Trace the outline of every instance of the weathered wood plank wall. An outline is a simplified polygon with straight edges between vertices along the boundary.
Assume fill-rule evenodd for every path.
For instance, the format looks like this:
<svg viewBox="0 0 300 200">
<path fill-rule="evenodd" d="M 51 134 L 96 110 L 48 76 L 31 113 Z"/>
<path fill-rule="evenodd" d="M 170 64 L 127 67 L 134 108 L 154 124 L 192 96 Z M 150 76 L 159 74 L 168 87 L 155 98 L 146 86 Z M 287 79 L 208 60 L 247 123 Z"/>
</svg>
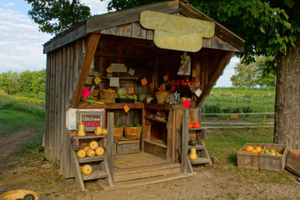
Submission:
<svg viewBox="0 0 300 200">
<path fill-rule="evenodd" d="M 46 124 L 45 133 L 45 157 L 49 160 L 54 162 L 60 166 L 60 171 L 58 172 L 66 178 L 73 177 L 73 173 L 70 159 L 70 134 L 66 127 L 66 111 L 71 107 L 72 99 L 74 96 L 80 73 L 80 69 L 82 66 L 85 58 L 86 46 L 86 37 L 78 41 L 65 46 L 56 51 L 47 54 L 47 63 L 46 98 L 46 103 L 45 120 Z"/>
</svg>

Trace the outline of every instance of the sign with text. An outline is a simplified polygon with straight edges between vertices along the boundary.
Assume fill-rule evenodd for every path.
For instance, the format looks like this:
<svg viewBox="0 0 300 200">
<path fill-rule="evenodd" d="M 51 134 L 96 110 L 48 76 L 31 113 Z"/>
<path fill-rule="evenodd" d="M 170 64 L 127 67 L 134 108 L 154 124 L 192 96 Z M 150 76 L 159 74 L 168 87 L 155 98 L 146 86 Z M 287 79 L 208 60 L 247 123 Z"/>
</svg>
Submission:
<svg viewBox="0 0 300 200">
<path fill-rule="evenodd" d="M 104 108 L 103 111 L 95 111 L 97 112 L 89 111 L 77 111 L 76 118 L 77 116 L 76 125 L 78 131 L 78 127 L 80 123 L 84 124 L 85 128 L 84 130 L 87 132 L 94 132 L 95 128 L 98 127 L 102 127 L 103 129 L 104 115 Z"/>
<path fill-rule="evenodd" d="M 111 63 L 111 66 L 114 72 L 127 72 L 127 66 L 126 68 L 125 64 L 115 63 Z"/>
</svg>

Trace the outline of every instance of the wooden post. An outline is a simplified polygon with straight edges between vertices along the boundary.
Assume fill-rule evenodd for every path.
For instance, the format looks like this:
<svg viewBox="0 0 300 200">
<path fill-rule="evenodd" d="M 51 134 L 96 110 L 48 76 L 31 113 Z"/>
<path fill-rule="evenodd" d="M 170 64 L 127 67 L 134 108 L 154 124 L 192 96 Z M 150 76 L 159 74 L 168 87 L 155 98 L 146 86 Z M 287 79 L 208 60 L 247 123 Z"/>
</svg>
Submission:
<svg viewBox="0 0 300 200">
<path fill-rule="evenodd" d="M 183 113 L 183 117 L 182 134 L 182 146 L 181 165 L 182 166 L 181 170 L 183 173 L 187 173 L 188 165 L 188 130 L 189 132 L 188 127 L 189 120 L 188 122 L 189 116 L 189 112 L 188 110 L 184 110 Z"/>
<path fill-rule="evenodd" d="M 201 106 L 204 102 L 208 94 L 211 90 L 225 68 L 230 61 L 230 60 L 234 54 L 234 52 L 226 52 L 224 56 L 213 73 L 212 74 L 207 84 L 205 85 L 203 90 L 201 94 L 196 103 L 197 107 L 201 107 Z"/>
<path fill-rule="evenodd" d="M 114 172 L 113 171 L 113 143 L 114 139 L 113 135 L 114 121 L 114 113 L 112 112 L 108 112 L 107 121 L 107 153 L 107 160 L 110 173 Z"/>
<path fill-rule="evenodd" d="M 86 55 L 81 72 L 77 87 L 74 98 L 72 107 L 75 108 L 77 108 L 80 101 L 81 94 L 83 90 L 86 79 L 88 75 L 89 70 L 95 54 L 98 44 L 100 36 L 100 34 L 96 33 L 92 33 L 89 38 L 87 50 Z"/>
</svg>

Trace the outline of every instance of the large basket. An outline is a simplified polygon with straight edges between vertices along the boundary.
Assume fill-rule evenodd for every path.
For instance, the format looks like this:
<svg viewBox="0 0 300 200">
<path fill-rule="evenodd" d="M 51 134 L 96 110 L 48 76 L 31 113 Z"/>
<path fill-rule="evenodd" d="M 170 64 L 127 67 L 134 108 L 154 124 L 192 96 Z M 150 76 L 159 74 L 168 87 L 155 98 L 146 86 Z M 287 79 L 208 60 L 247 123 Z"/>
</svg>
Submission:
<svg viewBox="0 0 300 200">
<path fill-rule="evenodd" d="M 142 128 L 143 127 L 129 127 L 125 126 L 125 138 L 130 139 L 139 139 L 140 137 L 141 132 Z"/>
<path fill-rule="evenodd" d="M 115 127 L 113 132 L 114 134 L 114 140 L 118 140 L 122 139 L 123 135 L 123 127 L 118 127 L 120 128 Z"/>
<path fill-rule="evenodd" d="M 115 102 L 115 98 L 117 93 L 115 92 L 110 92 L 102 90 L 99 90 L 99 95 L 100 101 L 102 101 L 104 103 L 113 103 Z"/>
<path fill-rule="evenodd" d="M 1 200 L 12 200 L 19 199 L 19 198 L 23 199 L 23 197 L 27 194 L 32 194 L 35 198 L 35 200 L 39 200 L 39 195 L 36 193 L 32 191 L 26 190 L 14 190 L 12 191 L 11 191 L 1 194 L 0 197 Z"/>
<path fill-rule="evenodd" d="M 155 95 L 157 100 L 157 104 L 163 104 L 167 103 L 164 101 L 166 101 L 166 97 L 170 94 L 172 93 L 169 91 L 158 91 L 160 92 L 155 92 Z"/>
</svg>

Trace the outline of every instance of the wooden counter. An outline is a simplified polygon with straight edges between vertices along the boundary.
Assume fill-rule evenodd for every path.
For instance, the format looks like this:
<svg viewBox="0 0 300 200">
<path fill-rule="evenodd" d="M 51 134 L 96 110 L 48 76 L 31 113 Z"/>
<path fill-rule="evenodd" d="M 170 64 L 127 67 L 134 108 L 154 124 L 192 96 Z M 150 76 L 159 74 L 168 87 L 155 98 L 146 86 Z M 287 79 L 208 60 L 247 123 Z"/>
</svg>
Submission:
<svg viewBox="0 0 300 200">
<path fill-rule="evenodd" d="M 110 103 L 108 104 L 104 104 L 106 105 L 106 109 L 123 109 L 126 104 L 130 109 L 143 109 L 144 107 L 144 103 Z"/>
</svg>

